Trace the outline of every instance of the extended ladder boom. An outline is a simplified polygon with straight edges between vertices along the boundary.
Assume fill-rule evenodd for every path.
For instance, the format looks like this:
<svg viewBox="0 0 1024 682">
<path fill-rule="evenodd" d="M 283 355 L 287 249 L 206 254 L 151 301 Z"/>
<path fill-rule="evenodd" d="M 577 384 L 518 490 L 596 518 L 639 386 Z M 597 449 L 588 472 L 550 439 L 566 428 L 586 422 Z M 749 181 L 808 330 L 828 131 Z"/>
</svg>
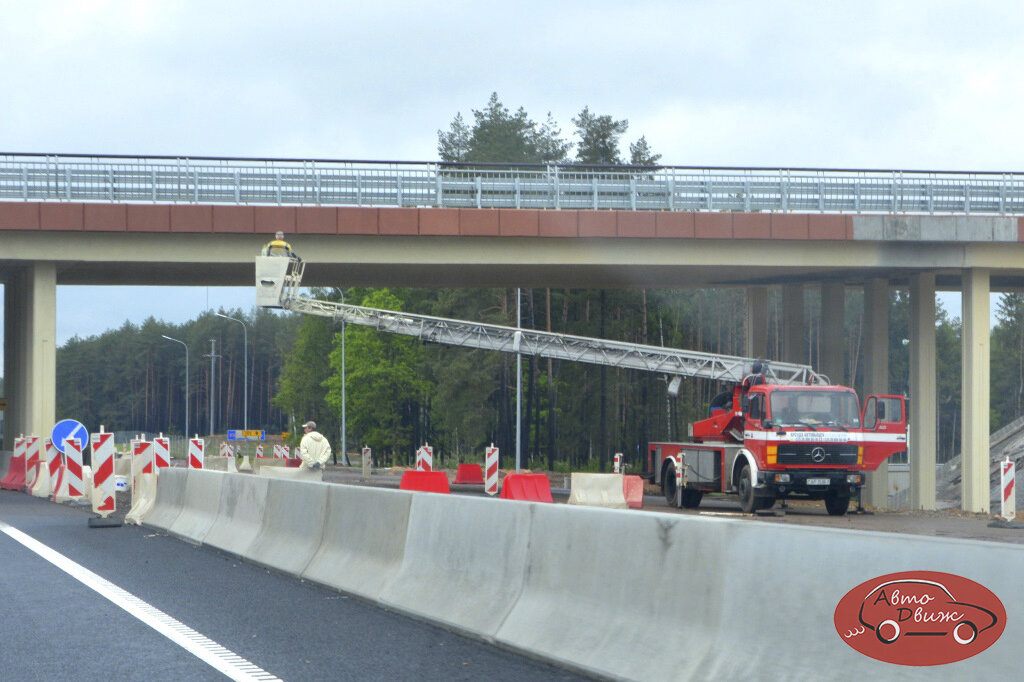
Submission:
<svg viewBox="0 0 1024 682">
<path fill-rule="evenodd" d="M 514 353 L 545 358 L 569 360 L 613 367 L 642 370 L 686 377 L 695 377 L 727 382 L 741 382 L 755 361 L 750 358 L 692 351 L 577 336 L 384 310 L 314 299 L 297 294 L 305 264 L 295 259 L 276 257 L 260 257 L 257 261 L 269 261 L 262 270 L 257 262 L 257 283 L 261 305 L 326 317 L 441 344 Z M 772 383 L 790 385 L 822 384 L 828 381 L 807 365 L 773 362 L 764 367 L 765 378 Z M 282 273 L 277 276 L 267 271 L 276 266 Z M 290 261 L 286 273 L 281 261 Z"/>
</svg>

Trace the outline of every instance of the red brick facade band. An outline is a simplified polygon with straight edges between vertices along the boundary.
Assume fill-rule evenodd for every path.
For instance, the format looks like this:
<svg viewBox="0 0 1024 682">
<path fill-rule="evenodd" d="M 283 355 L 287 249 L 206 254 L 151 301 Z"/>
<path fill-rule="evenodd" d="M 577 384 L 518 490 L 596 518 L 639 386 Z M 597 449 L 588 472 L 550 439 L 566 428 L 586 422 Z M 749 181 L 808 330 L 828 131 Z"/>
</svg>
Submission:
<svg viewBox="0 0 1024 682">
<path fill-rule="evenodd" d="M 61 202 L 0 202 L 0 230 L 25 230 L 271 234 L 278 229 L 290 234 L 324 234 L 394 236 L 463 236 L 718 239 L 764 240 L 853 240 L 853 219 L 852 215 L 771 213 L 494 209 L 410 208 L 132 204 Z M 1024 219 L 1018 219 L 1019 238 L 1024 242 Z"/>
</svg>

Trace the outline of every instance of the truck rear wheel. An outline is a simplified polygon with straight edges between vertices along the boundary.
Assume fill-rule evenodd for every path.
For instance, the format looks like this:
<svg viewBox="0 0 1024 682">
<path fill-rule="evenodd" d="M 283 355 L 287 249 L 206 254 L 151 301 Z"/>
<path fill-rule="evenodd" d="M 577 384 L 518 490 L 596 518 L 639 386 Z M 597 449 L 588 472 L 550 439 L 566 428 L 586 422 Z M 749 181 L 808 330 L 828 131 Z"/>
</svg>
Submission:
<svg viewBox="0 0 1024 682">
<path fill-rule="evenodd" d="M 663 471 L 662 480 L 662 488 L 665 498 L 669 505 L 675 506 L 676 502 L 676 485 L 675 466 L 671 463 L 667 463 Z"/>
<path fill-rule="evenodd" d="M 839 516 L 846 515 L 850 501 L 849 495 L 843 495 L 833 492 L 826 493 L 824 500 L 827 512 L 831 515 Z"/>
</svg>

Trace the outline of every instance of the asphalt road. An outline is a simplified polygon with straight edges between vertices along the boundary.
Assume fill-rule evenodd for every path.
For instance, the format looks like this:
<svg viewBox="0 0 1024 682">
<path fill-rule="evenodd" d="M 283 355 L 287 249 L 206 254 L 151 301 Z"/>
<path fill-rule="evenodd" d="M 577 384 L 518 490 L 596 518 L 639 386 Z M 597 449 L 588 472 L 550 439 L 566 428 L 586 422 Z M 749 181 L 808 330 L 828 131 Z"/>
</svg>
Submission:
<svg viewBox="0 0 1024 682">
<path fill-rule="evenodd" d="M 320 586 L 246 563 L 209 548 L 193 545 L 143 527 L 88 528 L 86 510 L 58 505 L 17 492 L 0 491 L 0 531 L 4 524 L 33 538 L 277 678 L 288 680 L 568 680 L 583 679 L 571 673 L 395 613 Z M 6 532 L 0 532 L 0 678 L 12 680 L 224 680 L 222 673 L 26 547 Z"/>
</svg>

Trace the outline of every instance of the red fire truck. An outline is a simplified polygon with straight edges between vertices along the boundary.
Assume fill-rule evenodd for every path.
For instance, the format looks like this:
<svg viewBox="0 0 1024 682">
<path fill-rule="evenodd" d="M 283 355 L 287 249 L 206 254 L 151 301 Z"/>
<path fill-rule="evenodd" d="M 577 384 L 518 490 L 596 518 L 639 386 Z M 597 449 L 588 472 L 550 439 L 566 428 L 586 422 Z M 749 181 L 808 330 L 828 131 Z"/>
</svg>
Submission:
<svg viewBox="0 0 1024 682">
<path fill-rule="evenodd" d="M 782 385 L 765 382 L 763 373 L 749 375 L 731 391 L 718 395 L 711 403 L 710 416 L 691 425 L 691 443 L 649 442 L 647 467 L 653 481 L 660 484 L 667 500 L 679 507 L 696 508 L 706 492 L 736 494 L 745 513 L 771 508 L 777 499 L 798 498 L 823 499 L 829 515 L 845 515 L 852 496 L 856 496 L 864 482 L 864 472 L 875 470 L 884 459 L 907 448 L 905 399 L 898 395 L 869 395 L 861 409 L 854 389 L 829 385 Z"/>
<path fill-rule="evenodd" d="M 863 482 L 863 472 L 875 469 L 886 457 L 906 449 L 906 423 L 903 397 L 891 395 L 870 395 L 861 411 L 853 389 L 828 385 L 828 380 L 806 365 L 774 361 L 769 364 L 749 358 L 591 338 L 362 307 L 302 296 L 300 289 L 306 263 L 288 249 L 270 250 L 256 258 L 257 303 L 263 306 L 321 316 L 443 344 L 567 360 L 660 373 L 671 379 L 668 392 L 675 395 L 683 377 L 701 378 L 735 385 L 712 401 L 711 416 L 692 425 L 691 443 L 650 443 L 647 467 L 654 482 L 661 484 L 668 501 L 683 507 L 698 507 L 704 492 L 736 493 L 745 512 L 772 506 L 776 499 L 801 496 L 824 500 L 830 514 L 843 514 Z"/>
</svg>

